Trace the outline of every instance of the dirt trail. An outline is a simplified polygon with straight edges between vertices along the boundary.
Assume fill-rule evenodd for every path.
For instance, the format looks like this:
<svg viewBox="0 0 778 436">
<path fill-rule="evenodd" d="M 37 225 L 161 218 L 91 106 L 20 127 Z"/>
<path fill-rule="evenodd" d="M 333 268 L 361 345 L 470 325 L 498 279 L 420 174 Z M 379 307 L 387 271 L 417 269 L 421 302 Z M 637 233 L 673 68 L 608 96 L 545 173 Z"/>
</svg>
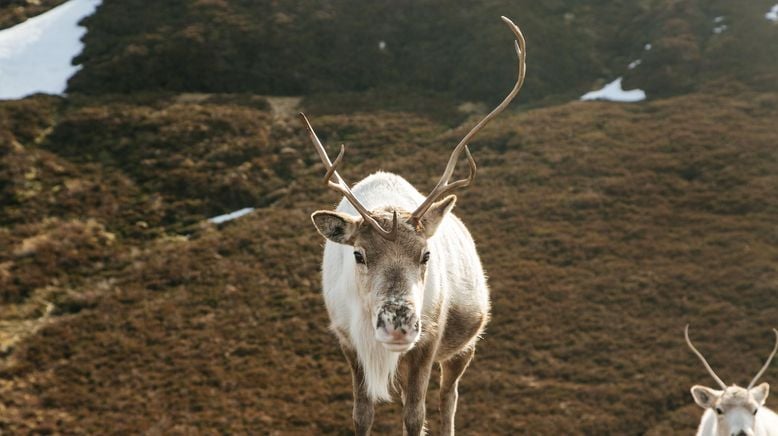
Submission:
<svg viewBox="0 0 778 436">
<path fill-rule="evenodd" d="M 45 299 L 48 289 L 38 291 L 35 298 L 31 298 L 23 304 L 15 305 L 7 305 L 0 313 L 0 349 L 0 368 L 5 362 L 5 357 L 10 355 L 15 346 L 23 340 L 35 334 L 51 320 L 51 315 L 54 309 L 54 304 Z"/>
<path fill-rule="evenodd" d="M 267 100 L 271 107 L 271 112 L 274 120 L 295 116 L 299 109 L 299 104 L 301 100 L 301 97 L 266 97 Z"/>
</svg>

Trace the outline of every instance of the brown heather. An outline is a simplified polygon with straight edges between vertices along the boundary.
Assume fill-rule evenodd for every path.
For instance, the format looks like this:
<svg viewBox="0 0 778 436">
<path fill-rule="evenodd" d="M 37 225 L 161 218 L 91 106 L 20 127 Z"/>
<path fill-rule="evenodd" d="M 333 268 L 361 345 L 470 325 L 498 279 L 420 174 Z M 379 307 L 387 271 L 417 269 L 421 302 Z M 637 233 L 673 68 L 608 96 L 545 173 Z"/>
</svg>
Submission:
<svg viewBox="0 0 778 436">
<path fill-rule="evenodd" d="M 476 359 L 461 382 L 457 426 L 462 434 L 621 435 L 691 434 L 701 414 L 688 389 L 711 380 L 684 343 L 683 326 L 691 322 L 696 344 L 727 383 L 747 383 L 766 357 L 778 319 L 778 80 L 778 27 L 763 18 L 774 0 L 609 2 L 494 0 L 453 7 L 441 0 L 404 2 L 308 1 L 173 0 L 161 2 L 105 0 L 95 15 L 83 21 L 89 30 L 67 98 L 38 96 L 0 103 L 0 434 L 351 434 L 351 374 L 327 325 L 319 281 L 322 241 L 308 216 L 340 200 L 321 183 L 324 170 L 293 111 L 296 100 L 266 96 L 296 94 L 332 155 L 343 142 L 348 148 L 341 172 L 353 182 L 379 169 L 398 173 L 425 192 L 438 180 L 451 149 L 477 118 L 479 104 L 462 100 L 478 100 L 487 108 L 506 92 L 516 70 L 500 15 L 513 17 L 527 36 L 529 69 L 525 89 L 511 108 L 480 133 L 471 148 L 480 170 L 472 188 L 460 194 L 455 211 L 471 230 L 490 279 L 494 312 Z M 626 88 L 643 87 L 652 100 L 633 105 L 569 101 L 623 74 Z M 60 1 L 0 1 L 0 27 L 9 26 Z M 401 407 L 380 405 L 374 428 L 377 434 L 398 434 Z M 206 218 L 249 206 L 258 208 L 252 214 L 219 227 L 207 223 Z M 428 406 L 431 434 L 437 431 L 437 374 L 433 374 Z M 778 368 L 773 364 L 762 379 L 778 387 Z M 723 16 L 728 31 L 712 33 L 716 16 Z M 638 57 L 644 62 L 632 71 L 625 66 Z M 386 39 L 388 50 L 379 52 L 377 42 Z M 775 393 L 767 405 L 778 408 Z"/>
<path fill-rule="evenodd" d="M 1 182 L 3 197 L 0 261 L 4 361 L 0 379 L 0 427 L 4 432 L 123 433 L 349 433 L 350 429 L 350 377 L 333 335 L 326 330 L 326 316 L 319 290 L 320 240 L 307 216 L 338 199 L 321 184 L 322 167 L 295 119 L 272 115 L 261 105 L 246 105 L 242 96 L 220 96 L 216 102 L 180 103 L 181 98 L 139 102 L 71 102 L 39 97 L 3 104 Z M 456 211 L 473 232 L 490 277 L 494 314 L 475 361 L 462 382 L 458 426 L 463 433 L 512 434 L 651 434 L 690 433 L 701 415 L 687 388 L 708 378 L 683 343 L 682 328 L 688 321 L 696 328 L 699 345 L 725 380 L 743 383 L 758 369 L 771 343 L 770 329 L 778 318 L 778 240 L 774 229 L 778 216 L 778 157 L 774 124 L 778 116 L 778 95 L 733 86 L 712 94 L 693 94 L 635 105 L 574 102 L 554 107 L 504 114 L 471 146 L 480 168 L 474 187 L 462 194 Z M 441 172 L 443 156 L 469 126 L 453 129 L 413 112 L 369 112 L 315 116 L 318 131 L 327 144 L 348 143 L 347 173 L 354 180 L 378 169 L 395 171 L 427 190 Z M 397 404 L 378 407 L 375 431 L 392 434 L 401 422 Z M 246 206 L 259 206 L 255 213 L 221 227 L 202 223 L 207 216 Z M 435 411 L 436 384 L 434 380 L 428 410 Z M 778 384 L 774 367 L 763 378 Z M 431 431 L 437 429 L 436 413 L 429 415 Z"/>
</svg>

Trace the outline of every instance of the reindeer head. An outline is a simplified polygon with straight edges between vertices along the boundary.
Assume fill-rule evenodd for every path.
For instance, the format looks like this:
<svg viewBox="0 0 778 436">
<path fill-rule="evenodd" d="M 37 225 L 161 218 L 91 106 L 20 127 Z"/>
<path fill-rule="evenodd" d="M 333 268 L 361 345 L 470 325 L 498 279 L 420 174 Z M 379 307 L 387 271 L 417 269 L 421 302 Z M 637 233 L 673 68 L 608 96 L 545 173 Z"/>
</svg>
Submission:
<svg viewBox="0 0 778 436">
<path fill-rule="evenodd" d="M 695 401 L 701 408 L 714 410 L 718 423 L 717 428 L 719 436 L 754 436 L 755 420 L 759 410 L 765 403 L 769 392 L 769 383 L 762 383 L 754 388 L 755 384 L 769 366 L 772 359 L 778 349 L 778 330 L 773 329 L 776 336 L 776 342 L 774 348 L 764 365 L 746 388 L 734 385 L 728 387 L 715 373 L 702 355 L 692 344 L 689 338 L 687 325 L 685 331 L 685 336 L 687 343 L 692 350 L 700 359 L 710 374 L 719 385 L 721 390 L 714 389 L 700 385 L 696 385 L 691 388 L 691 393 Z"/>
<path fill-rule="evenodd" d="M 345 260 L 355 264 L 355 276 L 360 297 L 371 313 L 375 330 L 375 339 L 392 351 L 406 351 L 413 347 L 421 333 L 421 313 L 427 268 L 430 257 L 427 241 L 433 235 L 445 216 L 453 208 L 456 198 L 453 194 L 432 204 L 429 210 L 415 226 L 411 214 L 401 210 L 384 209 L 372 211 L 371 215 L 378 223 L 387 226 L 396 223 L 391 241 L 375 230 L 361 217 L 333 211 L 317 211 L 311 216 L 318 232 L 331 241 L 353 247 L 353 258 Z"/>
<path fill-rule="evenodd" d="M 331 161 L 305 115 L 301 114 L 310 138 L 326 169 L 325 183 L 347 199 L 358 215 L 335 211 L 318 211 L 312 214 L 312 220 L 319 233 L 332 242 L 353 247 L 353 258 L 345 260 L 355 264 L 355 277 L 363 303 L 369 309 L 374 322 L 376 340 L 389 350 L 402 352 L 412 349 L 421 334 L 421 313 L 427 266 L 430 256 L 427 243 L 456 202 L 456 197 L 447 193 L 469 186 L 475 177 L 476 166 L 467 145 L 474 135 L 505 108 L 518 93 L 523 83 L 526 69 L 525 41 L 518 27 L 509 19 L 502 17 L 516 37 L 515 47 L 519 58 L 518 79 L 510 94 L 491 112 L 473 127 L 454 149 L 442 177 L 427 198 L 413 212 L 394 207 L 368 211 L 353 194 L 345 181 L 336 170 L 342 160 L 345 149 L 342 144 L 335 162 Z M 470 172 L 467 178 L 449 183 L 463 150 L 467 156 Z"/>
</svg>

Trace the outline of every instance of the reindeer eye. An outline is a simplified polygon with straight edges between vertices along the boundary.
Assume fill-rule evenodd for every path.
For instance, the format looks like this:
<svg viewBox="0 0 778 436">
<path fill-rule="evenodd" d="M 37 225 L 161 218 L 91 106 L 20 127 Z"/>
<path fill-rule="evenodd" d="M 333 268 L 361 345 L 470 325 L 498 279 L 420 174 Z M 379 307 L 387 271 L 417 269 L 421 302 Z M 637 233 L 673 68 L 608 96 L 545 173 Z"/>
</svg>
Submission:
<svg viewBox="0 0 778 436">
<path fill-rule="evenodd" d="M 755 409 L 753 412 L 753 415 L 756 415 L 759 409 Z"/>
<path fill-rule="evenodd" d="M 354 253 L 355 260 L 357 264 L 365 264 L 365 260 L 363 255 L 360 252 L 356 251 Z"/>
<path fill-rule="evenodd" d="M 427 264 L 428 260 L 429 262 L 430 252 L 428 251 L 426 252 L 425 252 L 422 258 L 421 263 L 423 264 Z"/>
<path fill-rule="evenodd" d="M 720 415 L 724 414 L 723 413 L 723 412 L 720 408 L 716 408 L 716 413 Z"/>
</svg>

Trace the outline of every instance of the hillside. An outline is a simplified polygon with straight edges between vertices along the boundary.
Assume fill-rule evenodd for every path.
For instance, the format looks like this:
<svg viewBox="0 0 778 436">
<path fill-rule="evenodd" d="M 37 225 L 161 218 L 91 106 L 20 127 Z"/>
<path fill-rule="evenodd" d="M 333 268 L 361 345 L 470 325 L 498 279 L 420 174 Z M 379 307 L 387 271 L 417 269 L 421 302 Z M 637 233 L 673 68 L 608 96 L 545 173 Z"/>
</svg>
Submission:
<svg viewBox="0 0 778 436">
<path fill-rule="evenodd" d="M 673 0 L 584 2 L 565 0 L 539 2 L 528 0 L 496 0 L 460 3 L 456 8 L 444 0 L 363 2 L 356 0 L 332 0 L 323 2 L 303 0 L 243 2 L 178 0 L 152 3 L 136 0 L 119 2 L 106 1 L 94 16 L 87 19 L 86 50 L 76 61 L 86 66 L 70 82 L 71 91 L 89 93 L 153 91 L 200 92 L 249 92 L 277 95 L 364 91 L 375 88 L 410 88 L 410 92 L 433 91 L 471 100 L 496 100 L 503 95 L 505 83 L 510 83 L 514 59 L 509 49 L 511 36 L 497 19 L 502 14 L 513 18 L 527 35 L 530 53 L 530 72 L 522 102 L 560 102 L 577 96 L 619 76 L 625 76 L 627 86 L 645 89 L 650 97 L 669 96 L 699 89 L 702 82 L 731 77 L 763 87 L 774 87 L 778 65 L 778 27 L 763 18 L 773 0 L 741 2 L 706 0 L 679 2 Z M 643 62 L 632 71 L 626 67 L 637 58 Z M 725 31 L 713 32 L 723 24 Z"/>
<path fill-rule="evenodd" d="M 453 9 L 446 0 L 361 2 L 354 0 L 329 0 L 323 3 L 300 0 L 242 2 L 223 0 L 178 0 L 151 3 L 138 0 L 106 1 L 83 24 L 87 27 L 86 48 L 73 62 L 85 66 L 70 81 L 69 91 L 88 94 L 154 92 L 245 93 L 280 95 L 362 93 L 370 90 L 393 94 L 441 94 L 461 100 L 496 101 L 504 91 L 501 84 L 510 80 L 513 59 L 505 49 L 511 38 L 496 18 L 503 14 L 512 17 L 525 30 L 531 50 L 531 70 L 522 102 L 545 105 L 561 103 L 623 76 L 627 87 L 644 89 L 651 98 L 666 97 L 703 89 L 712 81 L 736 79 L 763 91 L 773 89 L 778 78 L 778 25 L 764 16 L 775 3 L 769 0 L 736 3 L 720 0 L 619 2 L 558 0 L 545 2 L 496 0 L 464 3 Z M 13 0 L 0 4 L 0 30 L 60 4 L 63 0 Z"/>
<path fill-rule="evenodd" d="M 520 98 L 470 145 L 480 169 L 473 188 L 461 193 L 455 212 L 471 230 L 490 280 L 494 313 L 474 362 L 462 380 L 457 425 L 462 434 L 564 434 L 663 435 L 692 433 L 702 413 L 688 393 L 692 384 L 714 384 L 683 340 L 683 326 L 690 322 L 692 338 L 726 382 L 747 384 L 769 353 L 778 316 L 778 157 L 775 121 L 778 117 L 778 26 L 764 19 L 770 1 L 541 2 L 490 0 L 453 8 L 440 1 L 378 2 L 359 9 L 352 0 L 261 2 L 214 0 L 151 2 L 106 0 L 86 24 L 84 67 L 71 81 L 68 96 L 36 96 L 0 103 L 0 434 L 351 434 L 351 376 L 328 326 L 318 279 L 323 242 L 308 219 L 312 211 L 332 207 L 340 199 L 322 185 L 323 168 L 294 114 L 303 109 L 331 151 L 344 142 L 348 149 L 341 173 L 352 183 L 380 169 L 399 173 L 424 192 L 432 188 L 453 145 L 510 85 L 515 68 L 509 34 L 496 17 L 513 16 L 528 37 L 529 74 Z M 575 101 L 583 92 L 623 75 L 626 86 L 644 88 L 650 99 L 632 105 Z M 0 27 L 58 2 L 16 2 L 0 5 Z M 399 405 L 377 407 L 375 434 L 395 434 L 400 427 Z M 431 435 L 437 432 L 437 377 L 434 373 L 427 405 Z M 220 226 L 207 222 L 210 217 L 253 206 L 251 214 Z M 778 384 L 778 364 L 764 374 L 763 381 Z M 767 403 L 778 410 L 776 394 Z"/>
<path fill-rule="evenodd" d="M 332 205 L 337 198 L 320 185 L 322 169 L 293 119 L 273 117 L 260 100 L 224 96 L 201 101 L 94 102 L 40 98 L 4 103 L 2 276 L 4 335 L 13 326 L 34 326 L 35 334 L 7 348 L 1 386 L 4 410 L 0 428 L 12 432 L 36 431 L 97 432 L 109 428 L 118 433 L 253 432 L 260 431 L 345 433 L 350 427 L 350 377 L 326 324 L 317 275 L 321 243 L 308 219 L 309 212 Z M 682 340 L 682 325 L 691 321 L 695 338 L 724 379 L 742 384 L 757 370 L 772 344 L 769 329 L 778 318 L 775 223 L 778 213 L 774 120 L 778 114 L 778 93 L 757 93 L 732 85 L 723 90 L 630 106 L 601 103 L 575 103 L 503 116 L 472 146 L 481 171 L 474 189 L 463 193 L 457 212 L 472 230 L 489 273 L 494 303 L 493 319 L 473 365 L 463 381 L 459 426 L 466 432 L 502 434 L 531 431 L 541 434 L 663 434 L 692 430 L 700 413 L 687 392 L 692 383 L 711 383 Z M 353 181 L 379 168 L 399 172 L 419 187 L 429 187 L 443 164 L 443 156 L 462 132 L 410 112 L 363 112 L 311 117 L 326 141 L 350 146 L 345 174 Z M 248 205 L 260 207 L 246 218 L 218 227 L 201 222 L 206 216 Z M 379 407 L 377 431 L 390 434 L 399 421 L 397 405 Z M 764 377 L 771 382 L 778 374 L 773 367 Z"/>
</svg>

